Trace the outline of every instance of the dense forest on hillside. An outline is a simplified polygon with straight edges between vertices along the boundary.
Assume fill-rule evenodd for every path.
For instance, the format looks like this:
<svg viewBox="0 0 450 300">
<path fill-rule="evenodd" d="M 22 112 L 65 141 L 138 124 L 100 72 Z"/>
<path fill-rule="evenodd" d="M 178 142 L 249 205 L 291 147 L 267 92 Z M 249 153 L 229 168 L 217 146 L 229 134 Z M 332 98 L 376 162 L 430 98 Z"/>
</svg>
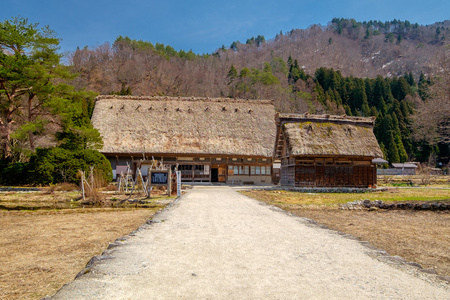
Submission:
<svg viewBox="0 0 450 300">
<path fill-rule="evenodd" d="M 21 18 L 2 24 L 0 61 L 2 68 L 0 98 L 2 157 L 8 161 L 24 162 L 32 158 L 38 146 L 56 145 L 71 152 L 98 148 L 101 144 L 97 133 L 88 122 L 93 108 L 95 94 L 150 95 L 224 97 L 250 99 L 273 99 L 277 110 L 283 112 L 345 114 L 351 116 L 375 116 L 376 120 L 374 132 L 389 162 L 401 162 L 413 160 L 448 163 L 450 129 L 450 64 L 449 53 L 450 21 L 423 26 L 405 21 L 382 22 L 378 21 L 358 22 L 352 19 L 334 19 L 326 26 L 313 25 L 307 29 L 295 29 L 287 33 L 281 33 L 267 41 L 264 36 L 251 37 L 244 43 L 237 41 L 228 46 L 223 46 L 213 53 L 200 55 L 191 51 L 177 50 L 168 45 L 119 36 L 112 45 L 106 43 L 94 48 L 85 47 L 70 53 L 68 65 L 62 65 L 56 52 L 58 43 L 55 33 L 28 24 Z M 24 40 L 10 42 L 24 33 L 29 34 Z"/>
</svg>

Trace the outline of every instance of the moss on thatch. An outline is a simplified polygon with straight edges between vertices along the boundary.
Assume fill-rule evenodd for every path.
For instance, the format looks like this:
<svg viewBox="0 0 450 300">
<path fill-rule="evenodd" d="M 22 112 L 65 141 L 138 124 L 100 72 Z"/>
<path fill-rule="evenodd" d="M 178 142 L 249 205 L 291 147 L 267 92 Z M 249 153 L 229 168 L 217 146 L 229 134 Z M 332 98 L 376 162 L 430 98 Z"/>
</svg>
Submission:
<svg viewBox="0 0 450 300">
<path fill-rule="evenodd" d="M 276 128 L 274 117 L 275 113 L 273 102 L 265 100 L 239 100 L 223 98 L 214 99 L 204 98 L 143 97 L 121 96 L 98 96 L 92 119 L 94 127 L 98 129 L 103 138 L 104 146 L 101 152 L 110 154 L 133 153 L 163 153 L 186 154 L 241 155 L 272 157 Z"/>
<path fill-rule="evenodd" d="M 278 115 L 277 120 L 282 129 L 282 133 L 285 137 L 289 155 L 328 156 L 344 156 L 367 157 L 382 157 L 382 152 L 373 133 L 374 118 L 349 117 L 343 116 L 317 115 L 307 115 L 284 114 Z"/>
</svg>

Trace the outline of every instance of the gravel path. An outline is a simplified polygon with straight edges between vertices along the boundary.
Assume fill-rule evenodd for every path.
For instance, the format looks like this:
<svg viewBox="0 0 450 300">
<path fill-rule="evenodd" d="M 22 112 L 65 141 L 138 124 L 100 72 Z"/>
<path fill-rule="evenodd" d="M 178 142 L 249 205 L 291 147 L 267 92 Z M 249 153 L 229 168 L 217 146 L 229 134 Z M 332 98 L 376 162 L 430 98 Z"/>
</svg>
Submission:
<svg viewBox="0 0 450 300">
<path fill-rule="evenodd" d="M 305 219 L 289 215 L 280 210 L 243 196 L 230 187 L 194 187 L 173 206 L 155 217 L 156 223 L 144 226 L 121 245 L 105 252 L 103 258 L 108 258 L 97 263 L 85 274 L 62 288 L 52 299 L 450 299 L 450 289 L 446 285 L 432 280 L 412 267 L 402 269 L 376 259 L 375 252 L 354 240 L 346 238 L 335 232 L 311 225 Z"/>
</svg>

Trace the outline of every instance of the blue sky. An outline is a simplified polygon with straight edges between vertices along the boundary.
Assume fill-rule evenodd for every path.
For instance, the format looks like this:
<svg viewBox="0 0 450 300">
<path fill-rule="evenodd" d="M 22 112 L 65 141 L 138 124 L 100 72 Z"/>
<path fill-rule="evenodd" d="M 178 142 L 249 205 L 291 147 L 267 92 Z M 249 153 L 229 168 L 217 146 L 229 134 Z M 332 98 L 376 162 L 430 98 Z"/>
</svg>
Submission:
<svg viewBox="0 0 450 300">
<path fill-rule="evenodd" d="M 450 0 L 427 1 L 421 0 L 337 0 L 308 1 L 300 0 L 273 1 L 267 0 L 229 0 L 223 1 L 189 0 L 107 0 L 1 0 L 0 21 L 17 16 L 28 18 L 30 22 L 38 23 L 42 26 L 47 25 L 56 32 L 61 41 L 61 51 L 73 51 L 78 47 L 94 47 L 107 42 L 113 43 L 120 34 L 135 39 L 170 45 L 177 50 L 192 50 L 196 53 L 211 53 L 223 45 L 228 46 L 234 41 L 245 42 L 251 36 L 264 35 L 266 39 L 271 39 L 281 31 L 286 32 L 297 28 L 304 29 L 313 24 L 325 25 L 335 17 L 354 18 L 359 21 L 379 20 L 388 21 L 395 19 L 404 20 L 425 25 L 444 20 L 450 19 Z"/>
</svg>

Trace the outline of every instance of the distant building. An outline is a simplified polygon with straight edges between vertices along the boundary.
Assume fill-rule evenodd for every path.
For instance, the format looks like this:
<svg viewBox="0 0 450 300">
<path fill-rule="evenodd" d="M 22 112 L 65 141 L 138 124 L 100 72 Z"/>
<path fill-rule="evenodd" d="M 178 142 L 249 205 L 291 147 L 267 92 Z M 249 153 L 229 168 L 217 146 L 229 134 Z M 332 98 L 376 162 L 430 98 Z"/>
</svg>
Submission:
<svg viewBox="0 0 450 300">
<path fill-rule="evenodd" d="M 388 161 L 381 158 L 376 158 L 372 160 L 373 163 L 378 165 L 379 166 L 390 163 Z"/>
<path fill-rule="evenodd" d="M 382 152 L 373 133 L 374 118 L 369 118 L 323 115 L 293 114 L 279 114 L 276 119 L 277 126 L 276 159 L 281 159 L 281 185 L 304 187 L 368 187 L 376 185 L 376 167 L 372 160 L 376 157 L 382 157 Z"/>
<path fill-rule="evenodd" d="M 416 171 L 417 165 L 412 163 L 392 163 L 392 166 L 395 171 L 397 171 L 397 174 L 395 175 L 415 175 L 416 173 Z"/>
</svg>

